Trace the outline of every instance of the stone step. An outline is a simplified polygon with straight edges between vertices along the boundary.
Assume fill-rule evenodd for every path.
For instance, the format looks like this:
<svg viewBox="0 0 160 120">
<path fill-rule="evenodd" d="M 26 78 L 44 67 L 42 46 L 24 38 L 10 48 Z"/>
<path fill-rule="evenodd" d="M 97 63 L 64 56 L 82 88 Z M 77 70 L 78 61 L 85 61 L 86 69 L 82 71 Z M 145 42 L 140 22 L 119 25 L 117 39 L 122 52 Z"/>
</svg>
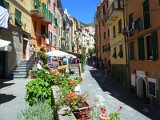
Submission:
<svg viewBox="0 0 160 120">
<path fill-rule="evenodd" d="M 28 67 L 26 66 L 17 66 L 16 70 L 17 69 L 26 69 Z"/>
<path fill-rule="evenodd" d="M 13 72 L 26 72 L 28 70 L 26 69 L 15 69 L 17 70 L 13 70 Z"/>
<path fill-rule="evenodd" d="M 14 72 L 11 74 L 16 75 L 27 75 L 29 73 L 25 72 Z"/>
<path fill-rule="evenodd" d="M 17 68 L 14 70 L 19 71 L 26 71 L 28 69 L 26 68 Z"/>
<path fill-rule="evenodd" d="M 14 75 L 13 78 L 26 78 L 28 76 L 26 75 Z"/>
</svg>

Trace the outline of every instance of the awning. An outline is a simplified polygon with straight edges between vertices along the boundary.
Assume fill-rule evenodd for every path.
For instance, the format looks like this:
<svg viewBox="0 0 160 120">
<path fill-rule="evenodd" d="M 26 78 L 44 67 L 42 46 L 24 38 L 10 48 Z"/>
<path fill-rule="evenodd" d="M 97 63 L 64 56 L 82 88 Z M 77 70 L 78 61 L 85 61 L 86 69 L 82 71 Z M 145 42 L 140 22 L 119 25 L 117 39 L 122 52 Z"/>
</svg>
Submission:
<svg viewBox="0 0 160 120">
<path fill-rule="evenodd" d="M 9 15 L 8 10 L 0 6 L 0 27 L 4 28 L 8 28 L 8 21 Z"/>
<path fill-rule="evenodd" d="M 8 41 L 5 41 L 7 40 L 0 39 L 0 48 L 3 47 L 9 46 L 8 45 L 12 42 Z"/>
<path fill-rule="evenodd" d="M 11 52 L 12 48 L 12 46 L 8 45 L 12 42 L 0 39 L 0 51 L 6 51 Z"/>
</svg>

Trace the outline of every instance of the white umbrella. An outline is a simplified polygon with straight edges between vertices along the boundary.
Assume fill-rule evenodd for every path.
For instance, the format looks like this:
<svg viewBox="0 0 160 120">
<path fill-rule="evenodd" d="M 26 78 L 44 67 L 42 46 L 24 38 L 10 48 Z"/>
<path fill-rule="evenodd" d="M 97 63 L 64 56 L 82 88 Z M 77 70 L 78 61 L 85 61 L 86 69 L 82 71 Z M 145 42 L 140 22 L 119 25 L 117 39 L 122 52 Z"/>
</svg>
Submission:
<svg viewBox="0 0 160 120">
<path fill-rule="evenodd" d="M 55 56 L 59 57 L 68 56 L 68 53 L 62 51 L 56 50 L 54 50 L 45 54 L 49 55 L 47 56 Z"/>
</svg>

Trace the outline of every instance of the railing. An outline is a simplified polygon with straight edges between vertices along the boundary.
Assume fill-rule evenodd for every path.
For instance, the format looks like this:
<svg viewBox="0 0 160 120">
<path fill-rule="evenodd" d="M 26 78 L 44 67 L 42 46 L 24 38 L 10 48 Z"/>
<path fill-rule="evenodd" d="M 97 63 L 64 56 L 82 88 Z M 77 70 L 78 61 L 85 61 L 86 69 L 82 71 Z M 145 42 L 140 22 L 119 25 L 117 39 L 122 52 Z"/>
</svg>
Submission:
<svg viewBox="0 0 160 120">
<path fill-rule="evenodd" d="M 34 10 L 38 10 L 42 12 L 44 16 L 50 20 L 54 23 L 55 19 L 51 12 L 48 10 L 45 3 L 41 3 L 40 0 L 34 0 L 32 3 L 32 9 Z"/>
<path fill-rule="evenodd" d="M 35 51 L 28 61 L 26 65 L 27 65 L 27 69 L 26 67 L 27 71 L 26 69 L 27 73 L 28 73 L 32 66 L 35 64 L 36 60 L 36 53 Z"/>
</svg>

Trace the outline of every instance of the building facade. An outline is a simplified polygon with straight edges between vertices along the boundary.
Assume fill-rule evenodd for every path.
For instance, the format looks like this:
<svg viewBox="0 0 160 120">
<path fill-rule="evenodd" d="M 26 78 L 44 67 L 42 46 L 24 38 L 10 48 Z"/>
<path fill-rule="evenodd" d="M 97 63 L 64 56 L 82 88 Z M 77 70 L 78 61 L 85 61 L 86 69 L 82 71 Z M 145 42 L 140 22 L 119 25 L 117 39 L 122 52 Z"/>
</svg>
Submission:
<svg viewBox="0 0 160 120">
<path fill-rule="evenodd" d="M 110 67 L 110 48 L 108 36 L 108 25 L 106 24 L 107 20 L 107 13 L 110 2 L 110 0 L 103 0 L 97 8 L 97 9 L 95 17 L 95 36 L 96 46 L 96 50 L 97 58 L 102 61 L 105 67 Z"/>
<path fill-rule="evenodd" d="M 124 17 L 123 0 L 114 0 L 111 4 L 108 10 L 107 17 L 108 35 L 110 46 L 111 55 L 110 56 L 111 65 L 112 77 L 114 78 L 123 84 L 123 85 L 128 86 L 129 86 L 128 80 L 127 78 L 128 74 L 127 69 L 127 62 L 126 44 L 126 40 L 124 35 L 123 34 L 124 22 L 125 22 L 124 20 L 125 18 Z"/>
<path fill-rule="evenodd" d="M 10 52 L 7 52 L 3 50 L 0 51 L 0 58 L 2 58 L 0 61 L 0 67 L 1 71 L 0 78 L 9 77 L 12 70 L 19 64 L 20 60 L 28 60 L 30 57 L 30 53 L 29 46 L 31 38 L 31 34 L 30 36 L 31 30 L 31 25 L 30 6 L 30 1 L 7 1 L 3 0 L 0 2 L 0 6 L 1 6 L 7 9 L 9 13 L 8 28 L 1 28 L 0 31 L 0 39 L 7 40 L 5 41 L 10 41 L 10 47 L 12 48 Z"/>
<path fill-rule="evenodd" d="M 130 84 L 131 86 L 135 91 L 138 96 L 144 98 L 149 98 L 153 104 L 160 105 L 160 84 L 159 86 L 160 78 L 160 48 L 160 24 L 159 22 L 160 18 L 159 13 L 160 15 L 160 1 L 158 0 L 139 0 L 131 1 L 133 0 L 128 0 L 126 4 L 127 10 L 128 35 L 129 56 L 130 70 L 130 77 L 131 79 Z M 133 7 L 136 6 L 138 7 Z"/>
</svg>

